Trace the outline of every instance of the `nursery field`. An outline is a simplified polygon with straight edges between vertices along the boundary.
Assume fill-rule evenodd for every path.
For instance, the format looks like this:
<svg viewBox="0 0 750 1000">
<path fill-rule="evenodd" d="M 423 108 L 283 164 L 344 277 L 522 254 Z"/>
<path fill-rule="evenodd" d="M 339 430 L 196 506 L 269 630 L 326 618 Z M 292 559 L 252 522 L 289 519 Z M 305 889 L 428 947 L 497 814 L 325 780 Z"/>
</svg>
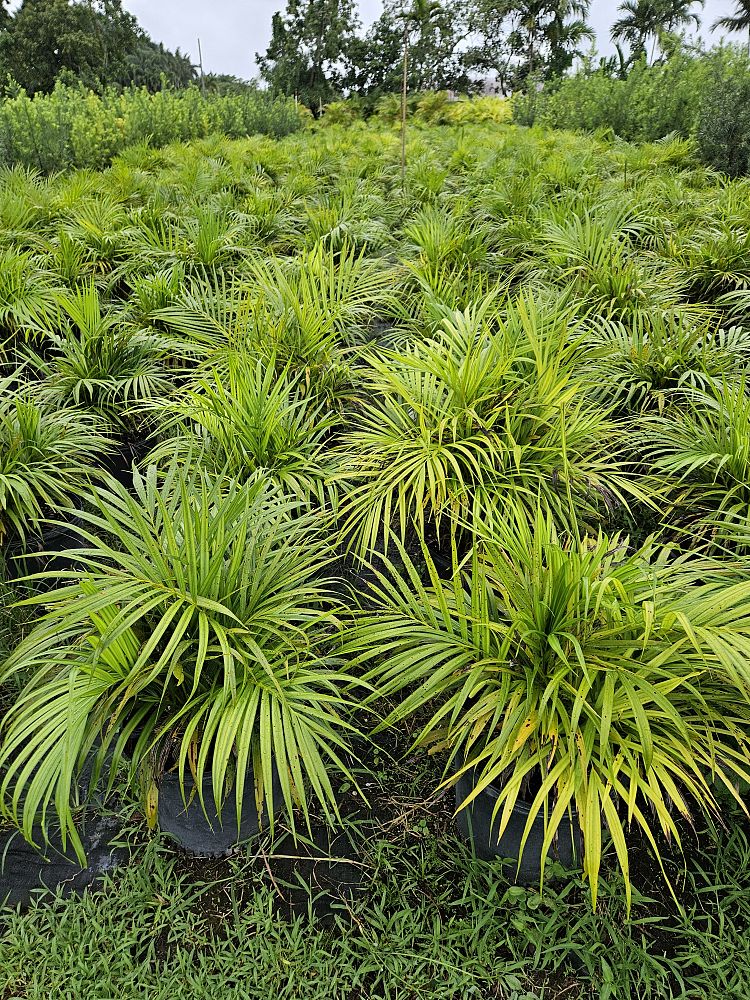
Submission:
<svg viewBox="0 0 750 1000">
<path fill-rule="evenodd" d="M 495 123 L 411 127 L 403 178 L 399 135 L 385 123 L 313 126 L 289 135 L 126 149 L 107 170 L 44 175 L 19 166 L 0 170 L 0 544 L 3 562 L 0 690 L 0 913 L 0 1000 L 161 997 L 446 1000 L 457 998 L 748 998 L 750 994 L 750 223 L 750 180 L 730 180 L 698 163 L 691 141 L 671 138 L 647 145 Z M 47 853 L 49 878 L 26 842 Z"/>
</svg>

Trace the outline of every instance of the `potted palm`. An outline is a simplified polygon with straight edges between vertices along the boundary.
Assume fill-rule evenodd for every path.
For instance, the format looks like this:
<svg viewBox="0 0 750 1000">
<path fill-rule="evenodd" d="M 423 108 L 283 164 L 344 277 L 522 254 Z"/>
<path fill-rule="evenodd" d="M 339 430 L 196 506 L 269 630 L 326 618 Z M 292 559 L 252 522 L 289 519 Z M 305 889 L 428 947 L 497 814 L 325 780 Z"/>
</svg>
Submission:
<svg viewBox="0 0 750 1000">
<path fill-rule="evenodd" d="M 246 486 L 170 467 L 161 478 L 154 467 L 135 477 L 133 494 L 117 483 L 95 490 L 92 511 L 83 515 L 81 569 L 55 574 L 58 589 L 30 603 L 46 607 L 36 626 L 9 656 L 0 673 L 0 682 L 16 675 L 30 678 L 1 726 L 0 759 L 2 812 L 31 840 L 36 820 L 44 824 L 53 804 L 64 838 L 81 850 L 71 802 L 78 775 L 95 753 L 94 778 L 105 768 L 110 788 L 121 768 L 143 792 L 147 815 L 153 823 L 161 816 L 175 836 L 205 819 L 206 853 L 222 853 L 246 832 L 265 810 L 270 826 L 282 809 L 293 826 L 297 807 L 307 816 L 311 795 L 331 820 L 337 813 L 330 771 L 351 776 L 343 759 L 352 730 L 344 688 L 351 680 L 332 650 L 340 625 L 325 573 L 331 550 L 307 518 L 289 516 L 293 505 L 262 480 Z M 178 785 L 183 808 L 175 809 L 174 782 Z"/>
<path fill-rule="evenodd" d="M 569 311 L 561 307 L 549 308 L 528 294 L 501 310 L 494 293 L 468 309 L 447 314 L 434 337 L 369 356 L 364 381 L 370 393 L 342 438 L 337 476 L 343 491 L 341 510 L 344 534 L 362 556 L 387 545 L 389 527 L 405 542 L 414 524 L 421 538 L 429 525 L 444 537 L 453 534 L 457 525 L 482 526 L 493 497 L 502 497 L 505 508 L 532 519 L 538 500 L 563 525 L 597 523 L 607 504 L 620 503 L 641 492 L 621 459 L 623 434 L 604 408 L 592 403 L 577 370 L 576 336 Z"/>
<path fill-rule="evenodd" d="M 111 449 L 112 444 L 102 420 L 74 409 L 38 399 L 28 385 L 19 382 L 17 376 L 0 380 L 0 540 L 15 569 L 20 565 L 30 572 L 37 567 L 39 553 L 59 550 L 70 545 L 69 527 L 65 524 L 50 525 L 50 519 L 63 517 L 74 499 L 87 494 L 92 477 L 91 465 Z"/>
<path fill-rule="evenodd" d="M 31 362 L 41 376 L 34 395 L 49 406 L 72 407 L 95 414 L 118 432 L 119 441 L 108 458 L 107 469 L 127 484 L 134 459 L 145 456 L 150 429 L 146 421 L 146 404 L 173 392 L 180 362 L 184 362 L 186 351 L 176 338 L 135 326 L 125 311 L 107 310 L 96 287 L 89 285 L 76 290 L 55 293 L 57 331 L 46 335 L 40 355 L 31 355 Z"/>
<path fill-rule="evenodd" d="M 225 366 L 208 366 L 200 369 L 183 389 L 172 398 L 156 405 L 163 439 L 150 454 L 149 461 L 158 465 L 178 460 L 195 464 L 215 474 L 227 474 L 243 483 L 266 477 L 286 494 L 302 502 L 325 503 L 331 460 L 326 457 L 327 444 L 338 417 L 319 401 L 305 394 L 300 379 L 277 374 L 273 366 L 238 352 L 225 357 Z"/>
<path fill-rule="evenodd" d="M 82 406 L 98 413 L 114 425 L 127 425 L 126 412 L 139 402 L 169 394 L 173 387 L 173 375 L 170 369 L 180 354 L 181 345 L 176 339 L 157 332 L 144 330 L 129 322 L 125 313 L 106 309 L 96 287 L 92 284 L 81 289 L 55 293 L 58 316 L 59 332 L 48 333 L 43 357 L 34 359 L 43 381 L 39 388 L 42 396 L 60 405 Z"/>
<path fill-rule="evenodd" d="M 655 476 L 672 498 L 671 520 L 695 537 L 710 536 L 720 542 L 739 543 L 741 535 L 734 528 L 747 524 L 750 511 L 750 398 L 748 377 L 744 374 L 731 381 L 724 380 L 705 389 L 686 390 L 671 397 L 672 406 L 662 415 L 653 415 L 640 426 L 640 441 L 644 457 Z"/>
<path fill-rule="evenodd" d="M 561 860 L 572 860 L 579 829 L 582 836 L 583 864 L 595 906 L 604 839 L 608 831 L 630 895 L 628 840 L 630 827 L 639 828 L 659 856 L 660 834 L 680 843 L 678 816 L 689 818 L 693 809 L 714 817 L 720 812 L 714 789 L 719 784 L 736 797 L 735 784 L 750 778 L 750 672 L 746 663 L 750 629 L 750 584 L 746 575 L 696 557 L 675 556 L 651 541 L 629 555 L 626 539 L 601 535 L 572 542 L 557 534 L 550 515 L 538 514 L 532 526 L 524 520 L 480 542 L 448 582 L 441 579 L 425 553 L 430 579 L 424 583 L 402 548 L 399 557 L 405 569 L 384 571 L 345 648 L 365 666 L 378 694 L 402 699 L 382 724 L 389 727 L 418 711 L 429 715 L 415 742 L 447 752 L 446 782 L 458 786 L 458 809 L 475 822 L 478 852 L 509 855 L 543 878 L 546 859 L 557 841 Z"/>
</svg>

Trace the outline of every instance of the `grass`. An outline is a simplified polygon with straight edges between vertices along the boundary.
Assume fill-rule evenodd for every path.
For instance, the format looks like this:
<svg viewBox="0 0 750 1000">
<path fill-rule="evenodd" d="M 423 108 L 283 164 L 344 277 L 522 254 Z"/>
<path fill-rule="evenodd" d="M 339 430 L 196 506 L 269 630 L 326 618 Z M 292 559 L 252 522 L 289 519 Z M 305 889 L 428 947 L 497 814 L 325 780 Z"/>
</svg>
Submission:
<svg viewBox="0 0 750 1000">
<path fill-rule="evenodd" d="M 158 837 L 134 849 L 131 864 L 110 876 L 101 889 L 79 898 L 40 898 L 25 915 L 5 910 L 0 918 L 0 995 L 5 1000 L 119 1000 L 184 997 L 229 1000 L 262 997 L 319 1000 L 452 1000 L 460 998 L 645 1000 L 745 1000 L 750 989 L 750 901 L 745 889 L 750 873 L 750 842 L 741 824 L 721 836 L 716 849 L 688 854 L 686 866 L 673 860 L 670 873 L 680 881 L 680 907 L 667 898 L 648 863 L 642 864 L 632 917 L 627 921 L 622 884 L 613 876 L 602 884 L 600 910 L 592 914 L 583 882 L 574 877 L 539 890 L 510 885 L 498 866 L 474 860 L 468 849 L 445 832 L 450 813 L 446 801 L 400 796 L 383 805 L 388 786 L 381 775 L 375 797 L 380 796 L 377 825 L 356 833 L 358 884 L 351 893 L 337 886 L 336 866 L 313 865 L 331 873 L 302 884 L 293 877 L 289 844 L 257 846 L 253 855 L 226 861 L 198 862 L 176 854 Z"/>
<path fill-rule="evenodd" d="M 592 912 L 584 879 L 557 871 L 545 887 L 513 885 L 501 863 L 480 862 L 454 833 L 452 793 L 434 793 L 439 766 L 408 754 L 412 732 L 402 729 L 365 748 L 354 774 L 368 801 L 348 782 L 337 788 L 345 817 L 342 830 L 326 829 L 320 813 L 309 840 L 284 834 L 254 842 L 232 859 L 201 861 L 174 850 L 162 836 L 145 834 L 139 812 L 123 806 L 121 844 L 129 849 L 130 862 L 106 876 L 100 888 L 74 898 L 41 894 L 26 912 L 0 909 L 0 997 L 4 1000 L 173 1000 L 257 1000 L 568 1000 L 746 1000 L 750 990 L 750 825 L 733 805 L 727 804 L 727 830 L 684 833 L 685 857 L 665 849 L 665 865 L 680 902 L 672 899 L 647 845 L 635 852 L 633 909 L 627 918 L 625 890 L 611 850 L 605 859 L 598 911 Z"/>
</svg>

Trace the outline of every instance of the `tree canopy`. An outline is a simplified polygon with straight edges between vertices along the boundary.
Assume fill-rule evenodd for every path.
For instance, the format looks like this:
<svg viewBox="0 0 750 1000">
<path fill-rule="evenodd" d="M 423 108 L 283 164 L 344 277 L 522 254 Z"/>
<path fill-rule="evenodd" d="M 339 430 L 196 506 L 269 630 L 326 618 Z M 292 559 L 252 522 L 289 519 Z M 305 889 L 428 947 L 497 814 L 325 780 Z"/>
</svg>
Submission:
<svg viewBox="0 0 750 1000">
<path fill-rule="evenodd" d="M 256 54 L 262 76 L 273 90 L 297 98 L 309 106 L 318 108 L 339 94 L 346 76 L 359 23 L 355 10 L 354 0 L 288 0 L 285 13 L 276 12 L 273 17 L 271 41 L 264 55 Z"/>
<path fill-rule="evenodd" d="M 4 75 L 8 75 L 31 94 L 50 91 L 58 79 L 72 76 L 82 84 L 95 90 L 108 86 L 144 85 L 153 90 L 161 86 L 164 78 L 173 86 L 183 86 L 195 79 L 195 71 L 188 57 L 178 52 L 173 54 L 162 45 L 154 43 L 140 27 L 135 17 L 124 9 L 120 0 L 24 0 L 16 12 L 10 15 L 5 4 L 0 1 L 0 66 Z"/>
</svg>

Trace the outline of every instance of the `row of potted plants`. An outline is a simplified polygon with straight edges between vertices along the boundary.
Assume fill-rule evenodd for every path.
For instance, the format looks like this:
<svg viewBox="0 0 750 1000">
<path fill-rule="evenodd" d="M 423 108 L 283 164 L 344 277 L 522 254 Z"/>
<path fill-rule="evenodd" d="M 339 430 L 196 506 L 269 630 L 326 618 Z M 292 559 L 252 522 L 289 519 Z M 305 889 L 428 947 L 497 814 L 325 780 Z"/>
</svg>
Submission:
<svg viewBox="0 0 750 1000">
<path fill-rule="evenodd" d="M 3 681 L 17 673 L 31 678 L 5 720 L 0 762 L 4 808 L 29 838 L 53 806 L 65 834 L 78 844 L 74 810 L 79 771 L 94 754 L 96 774 L 103 766 L 111 785 L 124 768 L 155 823 L 166 771 L 169 822 L 195 827 L 213 817 L 218 851 L 233 843 L 265 814 L 271 827 L 281 812 L 287 823 L 306 818 L 311 798 L 336 823 L 338 778 L 352 781 L 352 745 L 384 698 L 397 703 L 381 727 L 427 711 L 416 745 L 446 753 L 446 780 L 457 785 L 465 822 L 487 792 L 493 797 L 486 850 L 524 813 L 516 855 L 543 821 L 543 842 L 532 849 L 543 859 L 572 820 L 582 835 L 583 859 L 595 902 L 603 845 L 610 836 L 627 883 L 629 827 L 639 827 L 658 854 L 663 837 L 680 840 L 679 819 L 696 810 L 718 817 L 717 785 L 736 797 L 738 783 L 750 780 L 750 675 L 750 589 L 746 564 L 677 553 L 652 541 L 632 551 L 622 536 L 559 534 L 549 512 L 510 525 L 506 519 L 478 539 L 463 558 L 454 544 L 453 573 L 441 575 L 425 546 L 417 559 L 396 538 L 366 591 L 347 593 L 335 578 L 335 552 L 318 522 L 267 481 L 246 485 L 173 465 L 160 475 L 154 466 L 135 476 L 133 492 L 114 482 L 93 489 L 91 509 L 82 512 L 76 568 L 53 572 L 55 589 L 28 600 L 44 613 L 3 667 Z M 184 808 L 175 808 L 173 781 L 179 782 Z"/>
<path fill-rule="evenodd" d="M 403 191 L 394 181 L 387 137 L 358 134 L 356 144 L 333 130 L 316 139 L 205 145 L 198 150 L 134 153 L 106 176 L 75 175 L 49 182 L 15 173 L 0 183 L 0 320 L 6 333 L 5 380 L 0 387 L 0 530 L 8 563 L 33 573 L 26 607 L 37 619 L 3 663 L 0 681 L 21 691 L 0 729 L 0 805 L 29 838 L 55 821 L 80 854 L 76 810 L 81 772 L 113 789 L 125 775 L 151 823 L 161 822 L 192 848 L 210 834 L 220 852 L 263 825 L 304 824 L 313 808 L 337 824 L 337 786 L 352 781 L 359 742 L 376 729 L 418 720 L 418 746 L 439 754 L 478 852 L 516 856 L 528 877 L 540 877 L 547 853 L 584 865 L 596 901 L 598 874 L 608 842 L 627 879 L 633 829 L 658 853 L 696 810 L 720 818 L 723 794 L 741 799 L 748 766 L 748 505 L 750 494 L 747 293 L 750 281 L 740 184 L 723 186 L 691 166 L 682 145 L 604 151 L 594 140 L 518 132 L 425 135 Z M 47 564 L 38 550 L 64 548 Z"/>
</svg>

